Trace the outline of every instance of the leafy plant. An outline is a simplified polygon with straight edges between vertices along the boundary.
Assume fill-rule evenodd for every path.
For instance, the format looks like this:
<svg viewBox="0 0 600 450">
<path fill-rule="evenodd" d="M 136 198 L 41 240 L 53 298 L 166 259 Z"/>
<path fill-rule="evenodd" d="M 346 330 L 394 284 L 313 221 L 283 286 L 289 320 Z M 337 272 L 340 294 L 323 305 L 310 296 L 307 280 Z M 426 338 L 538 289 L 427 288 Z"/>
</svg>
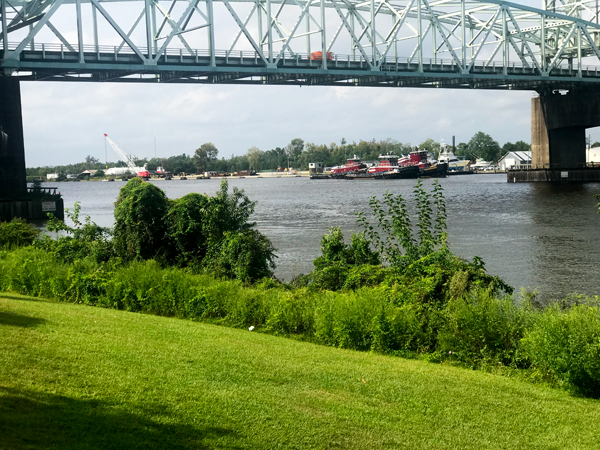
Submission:
<svg viewBox="0 0 600 450">
<path fill-rule="evenodd" d="M 165 238 L 166 228 L 165 219 L 169 206 L 169 202 L 164 192 L 159 188 L 150 183 L 144 181 L 140 178 L 132 178 L 120 191 L 115 206 L 115 221 L 113 243 L 117 254 L 126 260 L 145 259 L 152 259 L 165 253 Z"/>
<path fill-rule="evenodd" d="M 35 241 L 39 234 L 39 231 L 32 225 L 28 223 L 23 219 L 18 218 L 14 218 L 9 222 L 0 222 L 0 249 L 12 249 L 30 245 Z"/>
<path fill-rule="evenodd" d="M 170 263 L 182 266 L 187 266 L 201 263 L 208 251 L 208 239 L 206 233 L 207 216 L 211 213 L 209 206 L 210 202 L 208 196 L 192 193 L 171 202 L 165 221 L 167 237 L 169 244 L 167 252 Z"/>
<path fill-rule="evenodd" d="M 383 259 L 393 266 L 402 268 L 423 257 L 447 245 L 446 222 L 447 218 L 445 201 L 442 188 L 437 180 L 433 183 L 433 193 L 431 197 L 427 192 L 419 179 L 413 192 L 417 211 L 417 222 L 416 227 L 418 231 L 416 235 L 407 206 L 407 202 L 400 194 L 394 195 L 387 190 L 382 201 L 373 196 L 370 200 L 369 205 L 373 213 L 375 224 L 371 224 L 363 211 L 357 212 L 357 222 L 364 229 L 365 235 L 374 246 Z"/>
<path fill-rule="evenodd" d="M 73 223 L 73 227 L 56 218 L 49 212 L 46 230 L 56 233 L 56 238 L 52 239 L 47 235 L 35 242 L 36 247 L 40 248 L 53 253 L 62 261 L 69 262 L 86 258 L 91 258 L 97 261 L 107 261 L 115 256 L 112 242 L 110 238 L 112 234 L 109 228 L 102 227 L 93 222 L 88 215 L 84 220 L 79 219 L 81 209 L 80 202 L 76 202 L 72 210 L 65 208 L 66 217 Z"/>
<path fill-rule="evenodd" d="M 523 340 L 523 349 L 530 359 L 533 367 L 542 373 L 558 381 L 569 389 L 587 396 L 600 397 L 600 310 L 597 306 L 581 305 L 576 305 L 564 310 L 557 304 L 546 309 L 538 318 L 532 329 Z"/>
</svg>

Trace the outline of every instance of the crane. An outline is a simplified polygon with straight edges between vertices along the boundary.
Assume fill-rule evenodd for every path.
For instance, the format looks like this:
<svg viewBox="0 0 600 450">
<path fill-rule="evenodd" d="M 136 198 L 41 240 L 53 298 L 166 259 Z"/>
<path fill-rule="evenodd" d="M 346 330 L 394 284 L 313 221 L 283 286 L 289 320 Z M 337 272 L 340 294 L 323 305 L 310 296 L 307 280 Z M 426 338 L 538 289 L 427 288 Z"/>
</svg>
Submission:
<svg viewBox="0 0 600 450">
<path fill-rule="evenodd" d="M 148 178 L 150 177 L 150 173 L 147 169 L 147 164 L 144 165 L 144 167 L 139 167 L 135 165 L 134 157 L 125 152 L 119 144 L 108 136 L 105 132 L 104 134 L 105 138 L 120 158 L 124 161 L 131 172 L 136 173 L 139 177 Z"/>
</svg>

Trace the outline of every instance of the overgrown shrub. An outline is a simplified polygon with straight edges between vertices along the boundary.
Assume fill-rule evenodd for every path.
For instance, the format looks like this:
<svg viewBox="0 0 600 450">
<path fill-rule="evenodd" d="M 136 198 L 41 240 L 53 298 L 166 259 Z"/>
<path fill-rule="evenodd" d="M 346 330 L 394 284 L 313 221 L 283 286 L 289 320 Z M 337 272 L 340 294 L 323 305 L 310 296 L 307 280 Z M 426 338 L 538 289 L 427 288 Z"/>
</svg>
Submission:
<svg viewBox="0 0 600 450">
<path fill-rule="evenodd" d="M 206 263 L 216 274 L 229 278 L 234 278 L 246 282 L 253 282 L 266 277 L 272 277 L 275 266 L 274 259 L 274 249 L 270 241 L 266 237 L 256 230 L 251 229 L 238 232 L 226 232 L 220 243 L 213 242 L 211 251 Z"/>
<path fill-rule="evenodd" d="M 0 222 L 0 249 L 12 249 L 24 246 L 31 245 L 35 240 L 39 234 L 39 232 L 34 226 L 19 218 L 14 218 L 9 222 Z"/>
<path fill-rule="evenodd" d="M 115 222 L 113 236 L 113 242 L 116 253 L 125 260 L 140 260 L 151 259 L 165 254 L 165 235 L 166 227 L 165 220 L 169 206 L 169 202 L 164 192 L 152 184 L 136 177 L 130 180 L 120 191 L 114 209 Z"/>
<path fill-rule="evenodd" d="M 444 324 L 439 333 L 439 349 L 442 355 L 453 360 L 458 360 L 474 366 L 499 363 L 516 367 L 524 366 L 523 355 L 519 354 L 520 341 L 531 325 L 533 319 L 532 313 L 528 308 L 517 305 L 511 296 L 498 297 L 492 294 L 490 290 L 483 289 L 471 290 L 468 294 L 450 300 L 444 311 Z"/>
<path fill-rule="evenodd" d="M 200 264 L 208 252 L 208 238 L 206 234 L 206 229 L 207 216 L 211 214 L 209 206 L 210 200 L 206 195 L 191 193 L 179 199 L 172 201 L 166 217 L 166 232 L 169 243 L 167 257 L 171 263 L 181 266 Z"/>
<path fill-rule="evenodd" d="M 600 310 L 599 306 L 575 305 L 564 310 L 558 305 L 554 305 L 541 312 L 532 329 L 523 340 L 523 349 L 530 359 L 532 366 L 543 374 L 555 379 L 573 391 L 596 398 L 600 397 Z"/>
<path fill-rule="evenodd" d="M 34 243 L 36 247 L 53 253 L 59 261 L 70 263 L 86 258 L 91 258 L 98 262 L 105 262 L 116 256 L 111 238 L 111 229 L 96 225 L 87 215 L 83 222 L 80 218 L 80 203 L 76 201 L 72 211 L 67 207 L 65 213 L 74 226 L 70 226 L 50 214 L 46 229 L 50 232 L 56 232 L 56 238 L 45 235 Z"/>
</svg>

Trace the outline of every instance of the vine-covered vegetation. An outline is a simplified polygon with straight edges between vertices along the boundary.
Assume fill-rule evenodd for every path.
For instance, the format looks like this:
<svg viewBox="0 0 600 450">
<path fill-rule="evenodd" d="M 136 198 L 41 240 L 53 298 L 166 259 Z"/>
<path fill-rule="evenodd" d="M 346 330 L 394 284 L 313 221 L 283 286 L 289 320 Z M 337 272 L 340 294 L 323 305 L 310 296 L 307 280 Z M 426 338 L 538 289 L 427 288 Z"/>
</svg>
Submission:
<svg viewBox="0 0 600 450">
<path fill-rule="evenodd" d="M 451 253 L 446 240 L 446 210 L 442 188 L 436 183 L 431 194 L 418 182 L 412 201 L 389 193 L 371 200 L 371 213 L 359 212 L 358 223 L 363 230 L 345 242 L 341 229 L 333 227 L 321 242 L 322 254 L 314 262 L 315 270 L 286 284 L 272 277 L 274 250 L 268 239 L 257 231 L 249 220 L 254 204 L 240 190 L 229 191 L 225 181 L 214 198 L 193 194 L 171 201 L 154 185 L 134 179 L 123 188 L 116 203 L 114 230 L 98 227 L 88 219 L 80 221 L 78 204 L 70 214 L 73 228 L 52 219 L 48 229 L 62 232 L 57 238 L 45 237 L 18 241 L 8 250 L 0 251 L 0 290 L 95 306 L 206 321 L 302 339 L 325 345 L 363 350 L 519 374 L 534 380 L 559 385 L 578 394 L 600 398 L 600 298 L 572 297 L 559 304 L 540 309 L 533 292 L 514 297 L 511 287 L 498 278 L 487 274 L 480 258 L 468 262 Z M 16 236 L 27 235 L 28 224 L 18 222 L 0 225 Z"/>
</svg>

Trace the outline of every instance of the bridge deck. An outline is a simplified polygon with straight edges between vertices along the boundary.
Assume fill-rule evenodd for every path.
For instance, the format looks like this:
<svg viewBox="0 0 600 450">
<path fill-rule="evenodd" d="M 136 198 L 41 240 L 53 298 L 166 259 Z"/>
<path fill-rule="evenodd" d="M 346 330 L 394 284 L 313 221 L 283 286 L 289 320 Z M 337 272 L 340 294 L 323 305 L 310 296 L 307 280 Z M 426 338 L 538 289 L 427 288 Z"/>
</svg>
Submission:
<svg viewBox="0 0 600 450">
<path fill-rule="evenodd" d="M 565 88 L 571 83 L 580 85 L 585 82 L 595 86 L 600 82 L 599 66 L 560 65 L 553 69 L 548 76 L 541 75 L 538 69 L 515 62 L 508 64 L 507 68 L 485 61 L 475 61 L 467 74 L 462 72 L 452 59 L 424 59 L 421 68 L 417 62 L 408 58 L 388 58 L 378 67 L 374 67 L 360 55 L 336 55 L 326 61 L 327 69 L 323 68 L 321 60 L 312 60 L 307 54 L 287 53 L 278 61 L 270 64 L 253 51 L 216 51 L 213 66 L 208 50 L 192 51 L 171 49 L 158 59 L 155 64 L 144 64 L 139 55 L 126 48 L 111 47 L 85 48 L 82 53 L 58 44 L 35 44 L 33 48 L 22 52 L 18 61 L 5 60 L 3 65 L 18 68 L 22 80 L 141 82 L 218 83 L 276 84 L 422 87 L 509 89 L 530 90 L 544 88 Z"/>
</svg>

